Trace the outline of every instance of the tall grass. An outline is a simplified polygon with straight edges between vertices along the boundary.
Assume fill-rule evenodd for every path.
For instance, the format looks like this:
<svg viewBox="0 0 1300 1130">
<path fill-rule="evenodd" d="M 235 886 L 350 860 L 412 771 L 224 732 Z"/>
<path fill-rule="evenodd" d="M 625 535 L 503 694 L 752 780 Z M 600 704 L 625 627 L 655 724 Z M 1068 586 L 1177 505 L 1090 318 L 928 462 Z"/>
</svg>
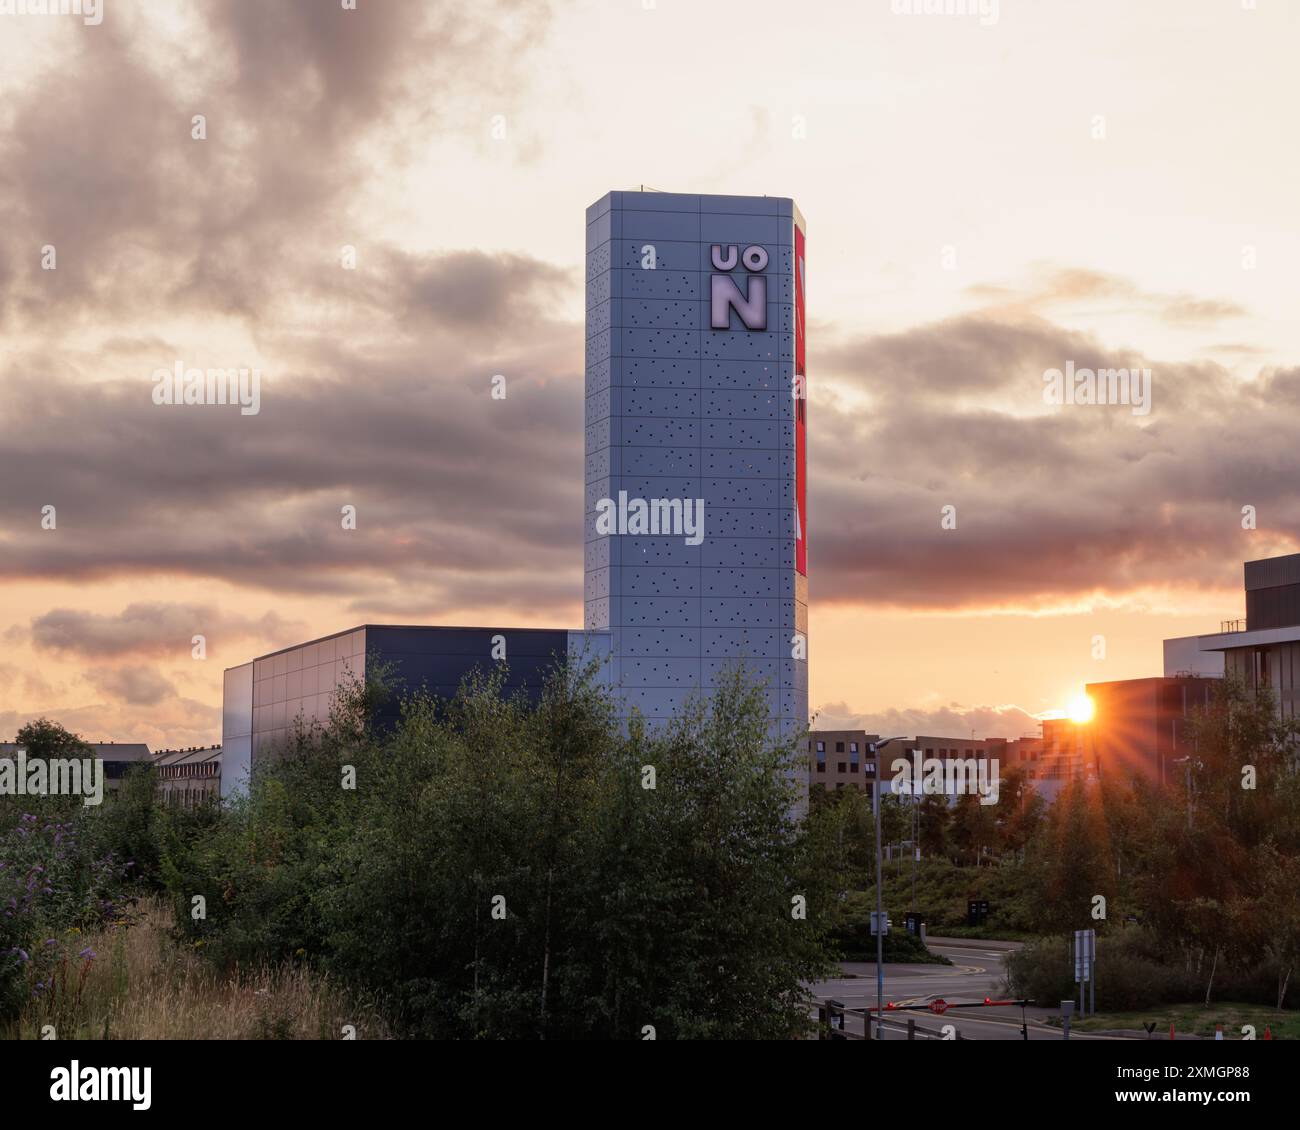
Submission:
<svg viewBox="0 0 1300 1130">
<path fill-rule="evenodd" d="M 298 963 L 218 972 L 193 949 L 177 945 L 170 932 L 170 911 L 159 902 L 144 903 L 135 918 L 77 938 L 78 956 L 60 964 L 51 983 L 25 1006 L 18 1019 L 0 1027 L 0 1038 L 121 1039 L 195 1040 L 200 1039 L 341 1039 L 350 1025 L 358 1038 L 389 1038 L 390 1033 L 376 1009 L 351 1006 L 347 996 L 326 979 Z"/>
</svg>

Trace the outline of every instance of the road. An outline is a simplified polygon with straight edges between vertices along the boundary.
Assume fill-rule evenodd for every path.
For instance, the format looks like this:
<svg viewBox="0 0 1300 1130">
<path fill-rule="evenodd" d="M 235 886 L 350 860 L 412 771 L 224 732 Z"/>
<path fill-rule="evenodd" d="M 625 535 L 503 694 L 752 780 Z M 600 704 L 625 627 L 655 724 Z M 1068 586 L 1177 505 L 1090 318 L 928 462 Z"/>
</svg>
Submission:
<svg viewBox="0 0 1300 1130">
<path fill-rule="evenodd" d="M 940 997 L 949 1003 L 982 1001 L 986 997 L 1003 999 L 1003 964 L 1006 954 L 1018 947 L 1018 943 L 932 937 L 927 940 L 931 951 L 948 957 L 954 965 L 884 963 L 884 1000 L 898 1004 L 926 1004 Z M 965 1040 L 1021 1040 L 1021 1008 L 1009 1007 L 951 1010 L 941 1016 L 927 1011 L 902 1012 L 886 1019 L 886 1038 L 906 1039 L 907 1018 L 911 1016 L 924 1028 L 937 1029 L 952 1023 Z M 814 984 L 813 991 L 819 1002 L 832 998 L 851 1008 L 876 1006 L 876 968 L 874 963 L 843 963 L 843 976 Z M 1045 1025 L 1045 1018 L 1056 1013 L 1057 1009 L 1029 1008 L 1024 1010 L 1030 1040 L 1062 1040 L 1061 1029 Z M 1070 1039 L 1113 1040 L 1121 1037 L 1094 1035 L 1073 1031 Z M 851 1031 L 862 1032 L 862 1020 L 850 1016 L 848 1023 Z"/>
</svg>

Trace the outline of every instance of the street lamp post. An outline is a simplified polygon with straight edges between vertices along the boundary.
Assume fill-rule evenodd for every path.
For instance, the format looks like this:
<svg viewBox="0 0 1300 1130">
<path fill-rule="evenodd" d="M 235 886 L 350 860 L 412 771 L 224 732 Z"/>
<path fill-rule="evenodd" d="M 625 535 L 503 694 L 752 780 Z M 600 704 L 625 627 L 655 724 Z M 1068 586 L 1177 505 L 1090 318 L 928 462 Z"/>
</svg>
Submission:
<svg viewBox="0 0 1300 1130">
<path fill-rule="evenodd" d="M 912 853 L 913 857 L 911 903 L 910 911 L 916 916 L 916 891 L 917 865 L 920 853 L 919 842 L 919 822 L 918 795 L 913 782 L 913 786 L 910 790 L 912 801 L 911 811 L 912 819 Z"/>
<path fill-rule="evenodd" d="M 878 752 L 892 741 L 901 740 L 901 735 L 869 744 L 876 770 L 873 794 L 874 808 L 876 871 L 876 939 L 877 973 L 877 1038 L 883 1038 L 883 939 L 884 916 L 882 905 L 883 900 L 881 830 L 883 811 L 881 791 L 883 777 Z"/>
</svg>

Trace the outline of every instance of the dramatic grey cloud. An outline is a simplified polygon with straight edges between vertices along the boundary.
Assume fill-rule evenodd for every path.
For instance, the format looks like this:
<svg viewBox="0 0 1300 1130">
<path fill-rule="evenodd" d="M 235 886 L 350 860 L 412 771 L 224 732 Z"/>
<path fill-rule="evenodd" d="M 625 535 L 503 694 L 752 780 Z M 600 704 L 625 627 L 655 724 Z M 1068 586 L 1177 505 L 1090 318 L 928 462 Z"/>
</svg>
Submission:
<svg viewBox="0 0 1300 1130">
<path fill-rule="evenodd" d="M 469 129 L 466 114 L 478 105 L 515 106 L 550 18 L 549 5 L 490 0 L 470 6 L 442 0 L 395 5 L 363 5 L 354 13 L 318 0 L 218 0 L 160 20 L 152 5 L 121 2 L 94 35 L 49 52 L 45 77 L 10 102 L 11 122 L 0 143 L 0 199 L 7 221 L 0 233 L 0 327 L 67 326 L 125 313 L 230 315 L 260 324 L 316 279 L 357 225 L 347 214 L 378 181 L 377 163 L 397 170 L 412 153 L 412 138 Z M 41 247 L 47 243 L 58 249 L 58 270 L 41 271 Z M 205 118 L 206 140 L 192 138 L 194 116 Z M 185 25 L 168 40 L 166 26 L 179 17 Z"/>
<path fill-rule="evenodd" d="M 36 86 L 10 101 L 13 128 L 0 141 L 0 199 L 9 218 L 0 235 L 0 326 L 18 330 L 0 362 L 0 386 L 8 409 L 0 421 L 0 520 L 5 550 L 0 576 L 86 581 L 150 573 L 223 579 L 273 593 L 346 593 L 358 615 L 401 604 L 421 616 L 500 599 L 540 609 L 576 608 L 581 596 L 581 280 L 578 271 L 521 254 L 409 248 L 375 237 L 373 220 L 353 214 L 413 155 L 412 138 L 475 133 L 487 110 L 517 105 L 550 18 L 548 5 L 422 3 L 351 11 L 306 0 L 259 4 L 226 1 L 185 12 L 189 25 L 169 43 L 146 6 L 124 5 L 75 51 L 77 98 L 50 97 Z M 262 411 L 153 405 L 151 374 L 176 364 L 260 367 Z M 358 507 L 358 530 L 350 537 L 339 526 L 342 506 Z M 40 271 L 40 246 L 57 247 L 58 270 Z M 358 244 L 357 270 L 340 268 L 343 244 Z M 44 505 L 56 507 L 57 530 L 39 528 Z M 191 118 L 206 116 L 207 140 L 191 138 Z M 507 399 L 491 398 L 493 375 L 506 377 Z M 52 55 L 50 74 L 74 60 Z M 64 345 L 70 330 L 90 338 Z"/>
<path fill-rule="evenodd" d="M 1242 560 L 1291 544 L 1300 531 L 1300 503 L 1277 468 L 1293 457 L 1289 407 L 1300 394 L 1300 369 L 1269 371 L 1240 382 L 1215 363 L 1146 359 L 1139 350 L 1115 350 L 1041 320 L 1008 324 L 974 314 L 894 334 L 852 340 L 822 351 L 816 362 L 879 407 L 864 411 L 842 398 L 812 406 L 810 541 L 817 599 L 934 608 L 990 605 L 1012 599 L 1021 605 L 1102 591 L 1121 593 L 1143 585 L 1234 586 Z M 1042 373 L 1069 360 L 1081 367 L 1151 367 L 1153 411 L 1135 417 L 1127 406 L 1044 405 Z M 1261 517 L 1259 532 L 1241 528 L 1242 505 L 1254 505 Z M 957 529 L 941 529 L 939 512 L 947 504 L 957 508 Z"/>
<path fill-rule="evenodd" d="M 152 706 L 175 696 L 176 688 L 171 682 L 154 670 L 144 666 L 132 665 L 119 668 L 94 669 L 88 673 L 87 678 L 101 692 L 130 705 Z"/>
<path fill-rule="evenodd" d="M 149 401 L 149 378 L 86 384 L 53 375 L 11 373 L 5 384 L 13 411 L 0 422 L 0 512 L 9 531 L 0 576 L 86 578 L 160 571 L 226 579 L 274 593 L 344 593 L 360 617 L 403 607 L 427 617 L 478 602 L 548 610 L 557 618 L 577 603 L 580 583 L 581 379 L 560 357 L 577 348 L 577 327 L 539 317 L 534 326 L 543 362 L 507 357 L 507 399 L 490 397 L 494 365 L 446 340 L 436 358 L 394 326 L 393 340 L 363 357 L 339 343 L 311 340 L 312 376 L 267 381 L 258 417 L 240 417 L 235 407 L 161 408 Z M 890 335 L 848 339 L 815 352 L 812 365 L 835 387 L 860 393 L 874 406 L 867 410 L 815 384 L 811 416 L 810 541 L 817 599 L 938 608 L 1038 600 L 1172 581 L 1223 587 L 1233 585 L 1241 558 L 1262 555 L 1258 535 L 1241 529 L 1241 506 L 1255 505 L 1270 539 L 1289 539 L 1300 527 L 1300 506 L 1275 468 L 1293 448 L 1287 407 L 1300 399 L 1300 370 L 1271 371 L 1241 382 L 1213 362 L 1167 362 L 1101 344 L 1040 319 L 1009 323 L 974 314 Z M 1042 373 L 1071 359 L 1077 367 L 1144 366 L 1152 369 L 1152 412 L 1139 418 L 1125 406 L 1044 406 Z M 548 268 L 484 256 L 473 273 L 485 293 L 514 292 L 526 310 L 546 284 Z M 340 506 L 358 507 L 358 531 L 340 529 Z M 58 506 L 58 530 L 39 528 L 40 507 Z M 940 507 L 957 506 L 957 529 L 940 529 Z"/>
<path fill-rule="evenodd" d="M 53 609 L 32 619 L 29 636 L 36 649 L 88 658 L 114 658 L 126 656 L 152 656 L 175 659 L 191 656 L 193 635 L 204 635 L 209 648 L 231 640 L 251 638 L 292 641 L 304 625 L 287 621 L 272 611 L 254 620 L 213 607 L 156 602 L 130 604 L 118 614 L 102 614 L 70 609 Z"/>
</svg>

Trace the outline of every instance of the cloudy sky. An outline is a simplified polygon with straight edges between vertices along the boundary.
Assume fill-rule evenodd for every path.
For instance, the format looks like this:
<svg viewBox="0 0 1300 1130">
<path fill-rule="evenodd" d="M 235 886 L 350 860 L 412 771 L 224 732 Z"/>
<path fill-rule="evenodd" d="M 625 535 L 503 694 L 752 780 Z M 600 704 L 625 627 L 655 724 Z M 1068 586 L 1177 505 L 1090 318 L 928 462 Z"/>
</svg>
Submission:
<svg viewBox="0 0 1300 1130">
<path fill-rule="evenodd" d="M 1297 152 L 1299 5 L 1281 0 L 1005 0 L 976 15 L 909 14 L 889 0 L 557 0 L 553 3 L 341 0 L 107 0 L 99 27 L 70 16 L 0 15 L 0 739 L 44 713 L 95 739 L 142 739 L 154 746 L 219 741 L 221 670 L 273 648 L 365 622 L 581 626 L 583 208 L 612 187 L 794 196 L 809 223 L 811 701 L 823 719 L 890 731 L 1017 736 L 1092 680 L 1160 674 L 1162 641 L 1242 615 L 1241 561 L 1298 549 L 1296 413 L 1300 408 L 1300 157 Z M 152 373 L 183 365 L 261 368 L 261 411 L 154 405 Z M 1043 372 L 1066 365 L 1151 368 L 1152 410 L 1044 403 Z M 341 529 L 341 506 L 357 507 L 358 530 Z M 490 398 L 493 374 L 507 376 L 507 399 Z M 1242 529 L 1242 506 L 1256 507 L 1258 529 Z M 956 507 L 957 529 L 941 529 L 942 507 Z"/>
</svg>

